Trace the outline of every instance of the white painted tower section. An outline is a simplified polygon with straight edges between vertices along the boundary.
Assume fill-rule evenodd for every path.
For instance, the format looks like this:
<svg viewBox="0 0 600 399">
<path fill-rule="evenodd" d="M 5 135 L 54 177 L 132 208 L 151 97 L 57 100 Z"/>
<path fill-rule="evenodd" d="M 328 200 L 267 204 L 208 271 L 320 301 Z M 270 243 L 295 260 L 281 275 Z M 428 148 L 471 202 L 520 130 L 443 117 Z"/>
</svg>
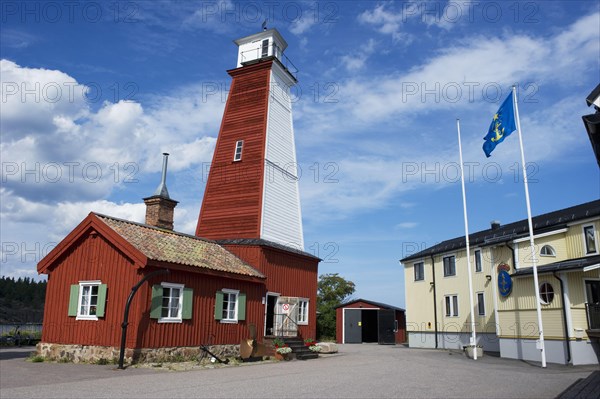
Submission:
<svg viewBox="0 0 600 399">
<path fill-rule="evenodd" d="M 266 136 L 264 179 L 260 238 L 304 251 L 303 231 L 300 205 L 298 168 L 297 166 L 290 89 L 296 82 L 295 78 L 275 59 L 271 69 Z M 262 58 L 275 56 L 279 60 L 282 56 L 287 44 L 275 28 L 234 41 L 239 46 L 238 57 L 238 68 L 248 63 L 258 62 Z"/>
</svg>

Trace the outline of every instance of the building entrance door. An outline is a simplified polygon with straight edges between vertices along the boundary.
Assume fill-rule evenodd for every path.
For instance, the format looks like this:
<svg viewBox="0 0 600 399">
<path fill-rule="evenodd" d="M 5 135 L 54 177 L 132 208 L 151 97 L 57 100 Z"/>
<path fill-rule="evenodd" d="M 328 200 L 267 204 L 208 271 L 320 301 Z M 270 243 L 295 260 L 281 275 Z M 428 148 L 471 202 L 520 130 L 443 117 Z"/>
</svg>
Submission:
<svg viewBox="0 0 600 399">
<path fill-rule="evenodd" d="M 585 280 L 586 294 L 587 303 L 594 304 L 600 304 L 600 280 Z"/>
</svg>

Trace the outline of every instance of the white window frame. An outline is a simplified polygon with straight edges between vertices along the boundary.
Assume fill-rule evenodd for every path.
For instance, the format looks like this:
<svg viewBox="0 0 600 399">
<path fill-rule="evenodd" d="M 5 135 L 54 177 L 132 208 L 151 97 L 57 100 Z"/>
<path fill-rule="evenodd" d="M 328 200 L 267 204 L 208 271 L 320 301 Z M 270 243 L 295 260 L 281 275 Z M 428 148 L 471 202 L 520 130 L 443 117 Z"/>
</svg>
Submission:
<svg viewBox="0 0 600 399">
<path fill-rule="evenodd" d="M 481 273 L 483 270 L 482 260 L 481 251 L 480 249 L 476 249 L 474 252 L 475 268 L 475 272 L 477 273 Z"/>
<path fill-rule="evenodd" d="M 78 298 L 77 313 L 76 320 L 98 320 L 98 317 L 95 315 L 90 315 L 89 310 L 92 305 L 90 304 L 88 307 L 87 314 L 82 314 L 81 310 L 82 310 L 82 302 L 83 297 L 84 287 L 88 286 L 93 288 L 94 286 L 99 288 L 102 283 L 98 280 L 94 280 L 92 281 L 79 281 L 79 291 Z M 98 294 L 96 294 L 96 308 L 98 305 Z M 91 299 L 91 293 L 90 296 Z"/>
<path fill-rule="evenodd" d="M 164 291 L 161 301 L 161 316 L 158 320 L 158 323 L 182 323 L 183 294 L 184 286 L 183 284 L 180 284 L 163 282 L 161 284 L 163 291 L 165 288 L 169 289 L 169 301 L 173 298 L 171 292 L 172 294 L 172 289 L 179 289 L 179 296 L 177 314 L 175 317 L 170 316 L 166 317 L 162 317 L 162 303 L 164 299 Z M 169 302 L 169 309 L 171 309 L 171 303 Z"/>
<path fill-rule="evenodd" d="M 233 161 L 235 162 L 243 160 L 242 159 L 242 155 L 244 140 L 239 140 L 235 142 L 237 143 L 236 144 L 235 148 Z"/>
<path fill-rule="evenodd" d="M 556 291 L 551 283 L 547 282 L 541 282 L 539 286 L 540 302 L 543 305 L 550 305 L 553 301 L 557 295 Z M 545 284 L 546 285 L 550 287 L 552 291 L 552 299 L 549 301 L 545 301 L 542 297 L 542 288 Z"/>
<path fill-rule="evenodd" d="M 584 251 L 585 256 L 589 256 L 598 254 L 598 246 L 597 231 L 594 224 L 590 224 L 582 225 L 582 227 Z M 588 242 L 587 240 L 586 233 L 586 229 L 587 229 L 590 228 L 593 230 L 593 234 L 595 250 L 594 252 L 589 252 Z"/>
<path fill-rule="evenodd" d="M 226 302 L 228 304 L 233 302 L 229 300 L 230 295 L 235 295 L 235 299 L 233 312 L 234 314 L 234 318 L 229 318 L 229 308 L 227 311 L 227 317 L 223 316 L 223 318 L 219 321 L 222 323 L 238 323 L 238 312 L 239 294 L 240 290 L 226 289 L 222 289 L 221 291 L 223 294 L 223 307 L 221 310 L 222 314 L 226 307 L 225 306 Z"/>
<path fill-rule="evenodd" d="M 476 292 L 477 300 L 477 307 L 478 315 L 480 316 L 484 316 L 486 315 L 485 302 L 485 293 L 482 291 L 478 292 Z M 483 309 L 483 313 L 482 314 L 481 309 Z"/>
<path fill-rule="evenodd" d="M 309 319 L 309 299 L 305 298 L 299 298 L 298 307 L 298 317 L 297 324 L 300 325 L 308 325 Z"/>
<path fill-rule="evenodd" d="M 556 252 L 553 246 L 552 246 L 548 244 L 545 244 L 541 247 L 540 252 L 540 256 L 547 257 L 556 257 Z M 544 253 L 544 252 L 545 248 L 547 252 L 548 248 L 549 249 L 549 253 Z"/>
<path fill-rule="evenodd" d="M 445 302 L 445 316 L 448 317 L 459 317 L 458 300 L 458 295 L 456 294 L 452 294 L 450 295 L 446 295 L 444 296 Z"/>
<path fill-rule="evenodd" d="M 424 281 L 425 279 L 425 272 L 424 263 L 422 260 L 421 262 L 417 262 L 413 264 L 414 281 Z M 421 278 L 417 279 L 417 267 L 420 266 Z"/>
<path fill-rule="evenodd" d="M 456 276 L 456 256 L 454 255 L 447 255 L 449 256 L 444 256 L 442 257 L 443 273 L 444 277 L 451 277 Z M 448 258 L 452 258 L 454 259 L 453 266 L 453 274 L 446 274 L 445 259 Z"/>
</svg>

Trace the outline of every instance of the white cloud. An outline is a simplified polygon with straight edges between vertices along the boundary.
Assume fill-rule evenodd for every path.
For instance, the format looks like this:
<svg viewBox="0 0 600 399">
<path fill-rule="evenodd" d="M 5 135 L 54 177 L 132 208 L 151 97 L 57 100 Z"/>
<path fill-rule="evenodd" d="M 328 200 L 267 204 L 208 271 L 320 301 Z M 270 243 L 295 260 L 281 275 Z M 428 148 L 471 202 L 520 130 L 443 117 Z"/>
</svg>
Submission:
<svg viewBox="0 0 600 399">
<path fill-rule="evenodd" d="M 341 60 L 343 65 L 348 71 L 353 72 L 357 71 L 364 68 L 367 60 L 375 51 L 376 47 L 376 41 L 373 39 L 369 39 L 365 45 L 358 47 L 358 49 L 352 53 L 342 56 Z"/>
<path fill-rule="evenodd" d="M 420 224 L 416 222 L 402 222 L 398 224 L 395 227 L 399 229 L 411 229 L 416 227 Z"/>
<path fill-rule="evenodd" d="M 412 35 L 402 31 L 402 25 L 407 21 L 407 16 L 400 12 L 395 12 L 388 9 L 386 4 L 381 3 L 371 10 L 366 10 L 358 16 L 358 21 L 365 24 L 375 26 L 377 31 L 383 34 L 391 35 L 391 36 L 396 43 L 402 41 L 406 44 L 409 44 L 412 40 Z"/>
<path fill-rule="evenodd" d="M 231 32 L 235 23 L 239 21 L 243 16 L 239 8 L 230 0 L 220 0 L 209 2 L 202 2 L 200 6 L 190 15 L 184 18 L 182 24 L 183 27 L 190 30 L 200 29 L 220 34 Z"/>
<path fill-rule="evenodd" d="M 204 96 L 204 83 L 174 90 L 176 94 L 153 99 L 153 104 L 146 109 L 134 101 L 105 102 L 96 112 L 91 111 L 85 100 L 86 87 L 78 84 L 75 79 L 59 71 L 22 67 L 10 61 L 2 60 L 3 107 L 2 124 L 3 140 L 0 146 L 3 162 L 3 183 L 18 195 L 28 199 L 62 201 L 74 198 L 89 200 L 107 197 L 123 181 L 115 178 L 115 168 L 122 170 L 123 165 L 133 165 L 138 173 L 160 171 L 162 151 L 172 153 L 170 170 L 175 171 L 210 161 L 224 104 L 222 95 Z M 71 93 L 64 92 L 56 101 L 50 101 L 42 88 L 53 84 L 72 89 Z M 39 95 L 7 94 L 4 88 L 40 87 Z"/>
<path fill-rule="evenodd" d="M 312 27 L 318 21 L 310 15 L 305 15 L 293 21 L 289 27 L 289 31 L 295 35 L 301 35 Z"/>
<path fill-rule="evenodd" d="M 313 141 L 303 143 L 311 149 L 328 148 L 321 156 L 339 166 L 339 182 L 335 184 L 318 184 L 302 180 L 301 192 L 307 218 L 343 218 L 356 212 L 385 208 L 393 198 L 403 200 L 406 194 L 426 185 L 431 190 L 446 187 L 457 182 L 456 134 L 454 124 L 442 122 L 452 130 L 446 133 L 438 121 L 441 115 L 452 120 L 462 114 L 476 116 L 476 120 L 467 120 L 463 127 L 463 143 L 473 139 L 477 144 L 464 149 L 464 160 L 477 163 L 472 178 L 476 183 L 495 179 L 486 163 L 497 162 L 503 174 L 497 183 L 512 182 L 514 178 L 515 160 L 520 159 L 518 145 L 507 146 L 490 160 L 485 159 L 481 147 L 490 116 L 496 111 L 501 100 L 506 97 L 512 84 L 519 82 L 521 117 L 527 161 L 541 165 L 550 159 L 561 163 L 567 153 L 589 146 L 584 135 L 567 133 L 581 124 L 580 115 L 586 112 L 581 97 L 560 95 L 549 96 L 548 92 L 562 93 L 573 84 L 572 77 L 597 69 L 597 55 L 600 51 L 598 20 L 599 13 L 583 17 L 554 36 L 513 35 L 506 33 L 499 37 L 468 37 L 452 47 L 439 51 L 428 60 L 406 72 L 374 77 L 370 73 L 339 83 L 339 102 L 323 106 L 300 101 L 301 114 L 297 128 L 301 137 L 303 131 L 320 131 L 320 135 L 311 136 Z M 462 91 L 454 102 L 443 88 L 458 87 Z M 432 115 L 430 120 L 416 121 L 423 115 Z M 344 152 L 338 151 L 337 143 L 344 143 Z M 542 108 L 531 101 L 543 103 Z M 319 159 L 313 151 L 310 156 Z"/>
</svg>

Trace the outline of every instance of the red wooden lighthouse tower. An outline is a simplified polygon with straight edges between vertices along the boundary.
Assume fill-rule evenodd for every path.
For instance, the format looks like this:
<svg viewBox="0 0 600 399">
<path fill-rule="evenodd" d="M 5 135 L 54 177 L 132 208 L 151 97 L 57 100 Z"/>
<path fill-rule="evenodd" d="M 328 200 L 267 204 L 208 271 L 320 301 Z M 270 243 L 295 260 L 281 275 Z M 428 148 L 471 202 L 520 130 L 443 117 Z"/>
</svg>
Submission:
<svg viewBox="0 0 600 399">
<path fill-rule="evenodd" d="M 237 68 L 227 71 L 233 80 L 226 105 L 206 187 L 196 231 L 197 236 L 215 240 L 267 276 L 266 291 L 263 301 L 265 305 L 265 335 L 286 330 L 286 334 L 293 335 L 297 332 L 315 337 L 317 272 L 319 259 L 304 252 L 304 248 L 290 91 L 290 87 L 296 83 L 295 69 L 283 53 L 288 44 L 275 28 L 235 40 L 238 49 Z"/>
</svg>

